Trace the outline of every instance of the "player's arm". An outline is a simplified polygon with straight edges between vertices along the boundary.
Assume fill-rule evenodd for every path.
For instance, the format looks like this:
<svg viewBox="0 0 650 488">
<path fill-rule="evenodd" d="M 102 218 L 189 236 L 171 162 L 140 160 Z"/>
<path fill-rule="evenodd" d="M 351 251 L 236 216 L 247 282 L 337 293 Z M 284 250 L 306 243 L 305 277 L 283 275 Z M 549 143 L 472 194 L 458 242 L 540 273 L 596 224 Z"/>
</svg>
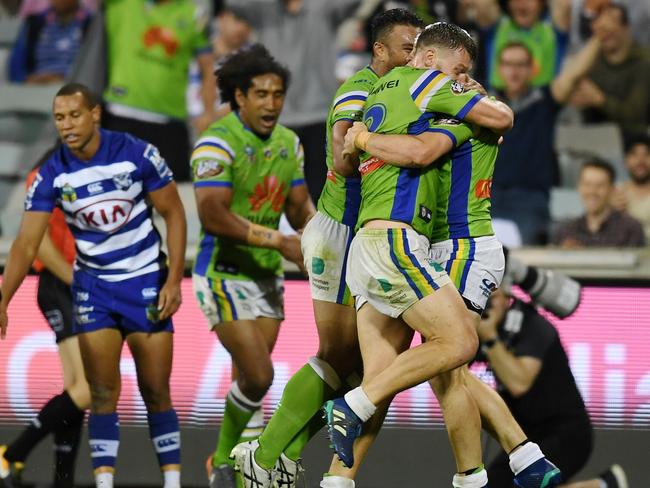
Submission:
<svg viewBox="0 0 650 488">
<path fill-rule="evenodd" d="M 567 102 L 579 80 L 584 77 L 594 64 L 599 54 L 601 45 L 600 41 L 596 36 L 592 36 L 579 52 L 566 61 L 563 67 L 559 74 L 552 82 L 550 86 L 551 93 L 556 102 L 560 104 Z"/>
<path fill-rule="evenodd" d="M 292 187 L 288 195 L 284 210 L 288 221 L 294 229 L 300 229 L 304 228 L 307 222 L 312 218 L 316 211 L 308 191 L 306 184 L 302 183 Z"/>
<path fill-rule="evenodd" d="M 168 275 L 165 283 L 159 292 L 158 307 L 160 320 L 167 318 L 177 311 L 181 303 L 180 286 L 184 271 L 186 243 L 186 222 L 184 208 L 175 183 L 173 181 L 161 188 L 148 193 L 155 210 L 164 218 L 167 234 L 168 262 Z"/>
<path fill-rule="evenodd" d="M 73 273 L 73 266 L 67 261 L 63 255 L 55 245 L 47 232 L 45 232 L 42 239 L 40 246 L 37 253 L 37 257 L 49 271 L 62 281 L 68 285 L 72 285 Z"/>
<path fill-rule="evenodd" d="M 514 114 L 511 108 L 504 103 L 487 97 L 483 97 L 470 109 L 466 116 L 460 118 L 478 126 L 486 128 L 491 130 L 498 134 L 503 134 L 512 128 L 514 121 Z"/>
<path fill-rule="evenodd" d="M 231 186 L 195 186 L 195 193 L 199 218 L 203 228 L 208 233 L 232 241 L 252 246 L 278 250 L 285 258 L 302 266 L 302 256 L 300 248 L 300 239 L 296 236 L 286 236 L 277 230 L 253 223 L 247 219 L 232 212 L 231 207 L 233 191 Z"/>
<path fill-rule="evenodd" d="M 344 152 L 345 138 L 346 134 L 353 124 L 350 120 L 344 119 L 336 122 L 332 128 L 332 155 L 334 167 L 337 173 L 345 177 L 359 177 L 358 168 L 359 164 L 358 151 Z"/>
<path fill-rule="evenodd" d="M 454 148 L 453 140 L 442 132 L 426 132 L 417 136 L 409 135 L 379 134 L 369 132 L 364 123 L 356 122 L 346 135 L 345 142 L 345 150 L 362 150 L 393 165 L 401 167 L 423 167 L 427 166 Z"/>
<path fill-rule="evenodd" d="M 7 311 L 8 305 L 16 291 L 22 282 L 37 254 L 41 240 L 47 228 L 51 212 L 29 211 L 24 213 L 18 234 L 12 245 L 7 258 L 2 280 L 0 304 L 0 338 L 5 339 L 8 322 Z"/>
</svg>

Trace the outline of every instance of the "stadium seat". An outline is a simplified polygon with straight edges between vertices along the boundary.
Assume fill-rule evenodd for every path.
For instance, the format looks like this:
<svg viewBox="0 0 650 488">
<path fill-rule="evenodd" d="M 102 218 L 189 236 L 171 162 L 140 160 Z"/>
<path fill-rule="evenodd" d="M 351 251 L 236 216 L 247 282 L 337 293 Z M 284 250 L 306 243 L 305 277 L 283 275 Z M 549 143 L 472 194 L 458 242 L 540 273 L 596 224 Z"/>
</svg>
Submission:
<svg viewBox="0 0 650 488">
<path fill-rule="evenodd" d="M 616 170 L 618 180 L 626 180 L 626 173 L 623 163 L 623 157 L 624 153 L 622 136 L 617 125 L 613 124 L 582 125 L 572 124 L 568 125 L 562 124 L 557 127 L 555 142 L 555 148 L 557 153 L 560 172 L 560 183 L 562 187 L 575 188 L 580 167 L 583 162 L 591 156 L 596 156 L 612 164 Z"/>
</svg>

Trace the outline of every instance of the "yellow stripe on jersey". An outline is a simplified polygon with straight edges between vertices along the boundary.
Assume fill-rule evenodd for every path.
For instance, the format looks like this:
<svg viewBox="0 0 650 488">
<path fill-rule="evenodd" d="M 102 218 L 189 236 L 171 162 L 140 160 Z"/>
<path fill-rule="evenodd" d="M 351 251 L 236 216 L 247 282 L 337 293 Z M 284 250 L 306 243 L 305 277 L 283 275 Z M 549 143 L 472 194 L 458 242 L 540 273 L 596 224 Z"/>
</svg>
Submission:
<svg viewBox="0 0 650 488">
<path fill-rule="evenodd" d="M 428 103 L 431 98 L 449 79 L 444 73 L 440 73 L 434 77 L 427 83 L 426 79 L 421 82 L 420 85 L 426 83 L 426 84 L 414 100 L 415 104 L 424 112 Z M 411 87 L 414 92 L 420 89 L 420 86 Z"/>
<path fill-rule="evenodd" d="M 363 111 L 365 105 L 365 101 L 355 100 L 351 100 L 344 102 L 337 105 L 333 113 L 338 113 L 342 111 Z"/>
<path fill-rule="evenodd" d="M 198 159 L 205 158 L 216 159 L 225 163 L 229 165 L 232 163 L 232 159 L 228 153 L 228 152 L 220 148 L 213 146 L 202 146 L 196 148 L 192 153 L 191 159 L 191 163 Z"/>
</svg>

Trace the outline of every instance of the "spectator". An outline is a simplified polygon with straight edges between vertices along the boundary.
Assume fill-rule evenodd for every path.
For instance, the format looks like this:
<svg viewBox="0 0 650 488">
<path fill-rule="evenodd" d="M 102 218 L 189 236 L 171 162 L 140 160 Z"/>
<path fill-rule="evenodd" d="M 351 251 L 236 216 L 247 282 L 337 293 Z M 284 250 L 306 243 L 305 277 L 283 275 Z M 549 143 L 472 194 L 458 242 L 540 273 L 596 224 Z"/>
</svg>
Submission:
<svg viewBox="0 0 650 488">
<path fill-rule="evenodd" d="M 511 300 L 501 288 L 492 293 L 489 307 L 486 311 L 477 330 L 482 344 L 480 359 L 487 360 L 495 376 L 498 390 L 515 417 L 532 441 L 536 442 L 561 470 L 563 480 L 568 481 L 585 465 L 591 453 L 593 432 L 589 416 L 571 371 L 568 358 L 554 326 L 537 312 L 533 306 L 517 299 Z M 627 480 L 624 472 L 620 466 L 614 465 L 596 479 L 561 485 L 565 488 L 627 488 Z M 487 467 L 490 486 L 499 487 L 512 486 L 513 478 L 506 453 L 502 453 Z"/>
<path fill-rule="evenodd" d="M 545 244 L 549 219 L 549 192 L 555 176 L 554 151 L 554 135 L 557 113 L 569 97 L 571 91 L 577 82 L 588 70 L 596 58 L 600 44 L 598 38 L 592 38 L 563 69 L 551 84 L 535 88 L 530 85 L 534 71 L 532 53 L 524 43 L 514 42 L 505 45 L 499 53 L 499 73 L 505 83 L 505 88 L 497 95 L 515 111 L 514 127 L 505 137 L 500 149 L 494 173 L 492 189 L 492 217 L 513 221 L 518 227 L 524 244 Z"/>
<path fill-rule="evenodd" d="M 177 181 L 188 181 L 190 176 L 189 165 L 190 142 L 186 123 L 187 109 L 185 96 L 188 82 L 190 60 L 196 55 L 200 67 L 202 83 L 201 90 L 205 111 L 196 122 L 199 129 L 206 127 L 215 117 L 213 108 L 216 95 L 213 60 L 208 40 L 204 32 L 205 23 L 198 9 L 191 0 L 158 1 L 136 0 L 107 0 L 105 6 L 108 58 L 108 85 L 104 93 L 106 108 L 104 126 L 109 129 L 128 132 L 157 146 L 162 156 L 171 168 Z"/>
<path fill-rule="evenodd" d="M 628 12 L 625 6 L 612 3 L 605 8 L 592 24 L 593 31 L 603 40 L 601 54 L 586 79 L 581 81 L 572 97 L 572 104 L 584 111 L 585 122 L 596 123 L 611 121 L 619 124 L 623 131 L 636 132 L 646 132 L 650 121 L 650 91 L 647 84 L 650 79 L 650 51 L 642 47 L 633 39 L 629 25 Z"/>
<path fill-rule="evenodd" d="M 545 0 L 507 0 L 507 14 L 502 13 L 498 0 L 467 0 L 464 5 L 468 16 L 473 16 L 475 22 L 482 31 L 482 44 L 484 48 L 482 55 L 486 64 L 485 78 L 489 87 L 493 89 L 502 89 L 505 85 L 497 66 L 498 55 L 506 44 L 513 41 L 518 41 L 526 45 L 531 52 L 533 60 L 531 81 L 534 87 L 549 85 L 559 69 L 568 43 L 568 32 L 570 21 L 570 5 L 568 0 L 550 0 L 549 15 L 545 14 Z M 480 74 L 476 77 L 481 78 Z"/>
<path fill-rule="evenodd" d="M 240 0 L 236 1 L 230 0 L 228 4 L 237 6 L 249 12 L 258 41 L 265 46 L 278 61 L 287 66 L 292 75 L 292 85 L 287 95 L 282 116 L 281 123 L 296 132 L 303 144 L 305 153 L 305 177 L 313 201 L 317 201 L 326 178 L 325 149 L 326 119 L 332 97 L 338 87 L 334 69 L 336 62 L 336 46 L 334 41 L 338 27 L 348 14 L 354 11 L 354 7 L 359 4 L 359 0 Z"/>
<path fill-rule="evenodd" d="M 615 208 L 626 211 L 643 225 L 646 243 L 650 242 L 650 138 L 646 135 L 640 135 L 629 138 L 626 142 L 625 163 L 630 179 L 618 187 L 613 203 Z"/>
<path fill-rule="evenodd" d="M 214 34 L 211 39 L 214 68 L 228 55 L 250 43 L 252 31 L 249 19 L 246 16 L 246 12 L 234 6 L 229 8 L 221 7 L 213 20 Z M 188 111 L 192 118 L 200 117 L 204 112 L 202 96 L 202 84 L 201 73 L 197 62 L 193 61 L 190 66 L 190 78 L 187 95 Z M 215 117 L 219 118 L 230 111 L 229 104 L 220 103 L 217 96 L 215 103 Z M 201 129 L 197 127 L 197 132 Z"/>
<path fill-rule="evenodd" d="M 78 0 L 50 0 L 49 5 L 46 9 L 26 17 L 11 52 L 9 63 L 9 79 L 13 82 L 20 82 L 42 84 L 62 82 L 69 72 L 91 19 L 91 15 L 89 11 L 81 7 Z"/>
<path fill-rule="evenodd" d="M 625 213 L 614 209 L 611 202 L 614 194 L 615 170 L 608 162 L 595 160 L 584 163 L 579 174 L 578 188 L 586 213 L 581 217 L 569 221 L 560 228 L 555 236 L 554 243 L 566 248 L 576 248 L 602 246 L 607 247 L 636 247 L 643 246 L 645 242 L 641 224 L 636 220 Z"/>
</svg>

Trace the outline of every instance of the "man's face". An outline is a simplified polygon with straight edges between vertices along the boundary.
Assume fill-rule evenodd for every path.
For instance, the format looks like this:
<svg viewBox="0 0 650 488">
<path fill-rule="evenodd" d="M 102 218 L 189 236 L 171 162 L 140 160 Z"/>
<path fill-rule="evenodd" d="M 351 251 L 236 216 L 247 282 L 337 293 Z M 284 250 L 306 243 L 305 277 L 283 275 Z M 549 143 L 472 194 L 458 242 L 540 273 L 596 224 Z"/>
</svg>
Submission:
<svg viewBox="0 0 650 488">
<path fill-rule="evenodd" d="M 618 50 L 626 42 L 630 35 L 629 28 L 623 22 L 623 14 L 617 7 L 609 7 L 604 9 L 596 19 L 592 23 L 592 30 L 598 35 L 601 40 L 603 52 L 609 52 Z"/>
<path fill-rule="evenodd" d="M 62 15 L 72 12 L 76 10 L 78 6 L 78 0 L 50 0 L 50 4 L 52 8 L 57 14 Z"/>
<path fill-rule="evenodd" d="M 521 46 L 512 46 L 504 49 L 501 53 L 498 68 L 499 73 L 503 80 L 507 91 L 519 92 L 524 90 L 529 83 L 532 76 L 533 67 L 529 52 Z"/>
<path fill-rule="evenodd" d="M 600 214 L 610 206 L 610 202 L 614 186 L 605 170 L 594 167 L 584 167 L 581 172 L 578 183 L 578 189 L 587 214 Z"/>
<path fill-rule="evenodd" d="M 525 28 L 530 28 L 539 20 L 543 9 L 543 5 L 541 0 L 509 0 L 508 4 L 508 8 L 510 15 L 515 23 L 520 27 Z"/>
<path fill-rule="evenodd" d="M 81 92 L 76 94 L 59 96 L 55 97 L 53 105 L 53 114 L 56 128 L 63 143 L 67 145 L 70 149 L 76 152 L 82 151 L 97 134 L 97 128 L 100 121 L 100 112 L 99 105 L 90 110 Z"/>
<path fill-rule="evenodd" d="M 435 69 L 440 71 L 454 79 L 460 75 L 469 72 L 472 66 L 472 62 L 468 52 L 464 49 L 453 50 L 444 48 L 428 48 L 424 46 L 418 49 L 414 49 L 410 60 L 408 64 L 413 67 L 427 69 Z"/>
<path fill-rule="evenodd" d="M 252 85 L 245 94 L 239 90 L 236 91 L 236 100 L 239 107 L 240 116 L 246 125 L 247 125 L 256 133 L 263 136 L 269 135 L 273 131 L 282 110 L 285 97 L 285 88 L 282 78 L 276 74 L 270 73 L 257 76 L 252 79 Z"/>
<path fill-rule="evenodd" d="M 626 154 L 625 159 L 625 165 L 632 180 L 638 184 L 645 184 L 650 182 L 650 146 L 643 143 L 637 143 L 630 148 Z"/>
<path fill-rule="evenodd" d="M 384 42 L 379 43 L 383 49 L 374 51 L 378 53 L 381 59 L 386 65 L 388 70 L 398 66 L 403 66 L 407 64 L 413 49 L 415 39 L 419 31 L 417 27 L 406 25 L 396 25 L 391 30 Z"/>
<path fill-rule="evenodd" d="M 237 49 L 249 41 L 251 34 L 251 26 L 245 21 L 241 19 L 231 12 L 226 10 L 217 17 L 217 29 L 219 36 L 223 38 L 226 44 L 232 48 Z"/>
</svg>

